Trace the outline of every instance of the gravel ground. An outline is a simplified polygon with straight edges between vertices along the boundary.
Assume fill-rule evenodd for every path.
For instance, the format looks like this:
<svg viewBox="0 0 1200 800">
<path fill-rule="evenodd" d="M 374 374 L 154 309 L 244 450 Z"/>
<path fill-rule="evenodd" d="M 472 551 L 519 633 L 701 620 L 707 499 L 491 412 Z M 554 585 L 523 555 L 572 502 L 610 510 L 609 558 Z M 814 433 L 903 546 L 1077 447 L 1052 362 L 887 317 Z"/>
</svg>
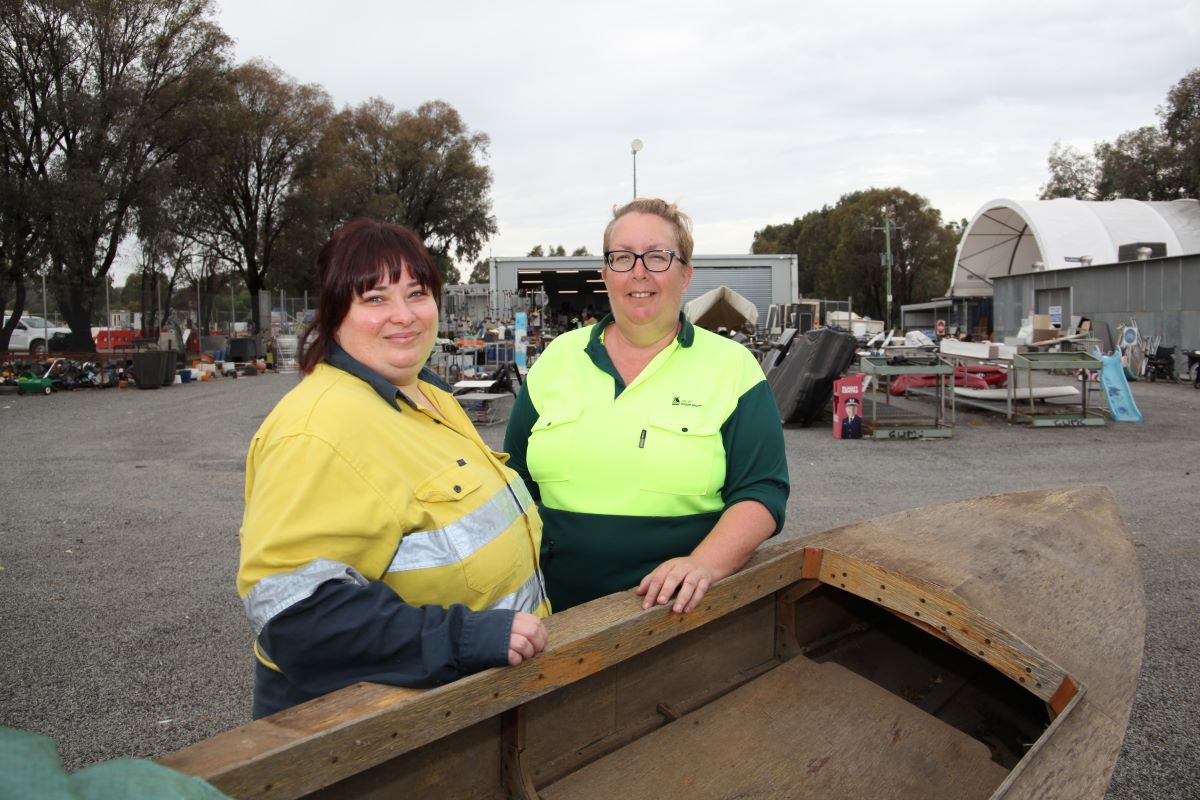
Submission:
<svg viewBox="0 0 1200 800">
<path fill-rule="evenodd" d="M 69 769 L 120 756 L 155 757 L 247 721 L 251 694 L 251 635 L 234 588 L 245 449 L 252 432 L 296 377 L 269 375 L 155 389 L 80 391 L 45 397 L 0 396 L 0 450 L 6 463 L 0 482 L 0 724 L 41 733 L 56 739 Z M 1133 387 L 1146 423 L 1075 429 L 1031 429 L 1009 426 L 1000 416 L 959 412 L 953 440 L 838 443 L 825 427 L 785 431 L 793 485 L 786 536 L 801 536 L 879 514 L 985 494 L 1081 483 L 1106 483 L 1118 498 L 1144 573 L 1148 621 L 1143 671 L 1126 741 L 1107 796 L 1111 798 L 1194 798 L 1200 790 L 1200 648 L 1198 516 L 1200 512 L 1200 393 L 1189 386 L 1139 383 Z M 484 437 L 498 449 L 504 425 L 485 427 Z"/>
</svg>

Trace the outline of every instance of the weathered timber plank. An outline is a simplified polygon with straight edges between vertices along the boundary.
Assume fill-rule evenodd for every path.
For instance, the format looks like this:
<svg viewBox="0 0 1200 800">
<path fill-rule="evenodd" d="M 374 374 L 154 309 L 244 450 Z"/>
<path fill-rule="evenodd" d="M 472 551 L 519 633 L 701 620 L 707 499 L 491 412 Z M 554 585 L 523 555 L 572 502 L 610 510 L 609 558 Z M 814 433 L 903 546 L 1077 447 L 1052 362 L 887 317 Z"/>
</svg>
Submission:
<svg viewBox="0 0 1200 800">
<path fill-rule="evenodd" d="M 1089 704 L 1090 695 L 1084 695 L 1077 706 L 1061 716 L 1062 724 L 1053 734 L 1044 737 L 1044 745 L 1017 764 L 1019 772 L 1004 792 L 995 794 L 995 800 L 1043 800 L 1048 797 L 1057 800 L 1097 800 L 1105 796 L 1113 767 L 1119 754 L 1127 721 L 1116 722 L 1100 713 L 1096 705 Z"/>
<path fill-rule="evenodd" d="M 726 692 L 753 676 L 765 664 L 774 664 L 773 642 L 774 602 L 769 596 L 714 622 L 635 657 L 614 668 L 527 703 L 526 759 L 536 786 L 544 785 L 666 723 L 666 715 L 659 709 L 688 711 Z"/>
<path fill-rule="evenodd" d="M 526 729 L 524 707 L 518 707 L 505 712 L 501 716 L 501 736 L 502 750 L 501 754 L 502 780 L 508 800 L 539 800 L 524 756 L 526 745 Z"/>
<path fill-rule="evenodd" d="M 606 800 L 617 797 L 670 796 L 694 798 L 762 797 L 883 800 L 920 797 L 924 800 L 987 798 L 1008 772 L 990 760 L 986 746 L 834 663 L 820 664 L 799 656 L 710 704 L 600 760 L 540 792 L 542 800 Z"/>
<path fill-rule="evenodd" d="M 968 607 L 955 595 L 927 581 L 912 578 L 827 549 L 822 556 L 821 581 L 859 596 L 909 619 L 987 663 L 1048 703 L 1066 679 L 1065 672 L 998 624 Z"/>
<path fill-rule="evenodd" d="M 501 775 L 500 719 L 494 718 L 469 727 L 396 758 L 360 772 L 308 796 L 312 800 L 343 800 L 348 797 L 357 800 L 393 800 L 398 797 L 443 798 L 458 800 L 511 800 L 504 790 Z"/>
</svg>

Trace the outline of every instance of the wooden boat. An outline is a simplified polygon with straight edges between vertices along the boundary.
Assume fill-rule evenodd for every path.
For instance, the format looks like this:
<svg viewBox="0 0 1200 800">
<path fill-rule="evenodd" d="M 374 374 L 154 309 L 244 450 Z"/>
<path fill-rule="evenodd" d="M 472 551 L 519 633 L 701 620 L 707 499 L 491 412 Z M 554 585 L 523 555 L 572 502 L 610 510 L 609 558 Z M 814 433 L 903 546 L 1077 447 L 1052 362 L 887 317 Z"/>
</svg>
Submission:
<svg viewBox="0 0 1200 800">
<path fill-rule="evenodd" d="M 630 592 L 613 595 L 551 617 L 548 651 L 519 667 L 493 670 L 426 692 L 361 683 L 174 753 L 161 763 L 205 778 L 234 797 L 608 798 L 650 796 L 701 798 L 1102 798 L 1123 739 L 1140 666 L 1144 626 L 1142 586 L 1137 560 L 1111 493 L 1099 486 L 991 496 L 887 516 L 763 549 L 744 571 L 713 586 L 698 610 L 680 616 L 661 606 L 646 612 Z"/>
</svg>

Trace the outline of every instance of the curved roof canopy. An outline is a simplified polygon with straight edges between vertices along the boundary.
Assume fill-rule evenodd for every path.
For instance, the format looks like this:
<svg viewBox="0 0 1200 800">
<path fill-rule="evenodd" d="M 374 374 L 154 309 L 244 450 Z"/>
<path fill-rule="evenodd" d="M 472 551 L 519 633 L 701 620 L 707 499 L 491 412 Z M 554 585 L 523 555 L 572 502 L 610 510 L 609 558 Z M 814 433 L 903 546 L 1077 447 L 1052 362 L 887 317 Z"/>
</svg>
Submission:
<svg viewBox="0 0 1200 800">
<path fill-rule="evenodd" d="M 991 297 L 993 280 L 999 276 L 1022 274 L 1040 269 L 1051 270 L 1131 260 L 1136 256 L 1120 254 L 1125 245 L 1151 245 L 1155 256 L 1173 256 L 1200 253 L 1200 203 L 1196 200 L 1154 201 L 1123 200 L 1107 201 L 1086 201 L 1065 199 L 1022 201 L 998 199 L 983 205 L 967 227 L 959 245 L 949 293 L 951 297 Z"/>
</svg>

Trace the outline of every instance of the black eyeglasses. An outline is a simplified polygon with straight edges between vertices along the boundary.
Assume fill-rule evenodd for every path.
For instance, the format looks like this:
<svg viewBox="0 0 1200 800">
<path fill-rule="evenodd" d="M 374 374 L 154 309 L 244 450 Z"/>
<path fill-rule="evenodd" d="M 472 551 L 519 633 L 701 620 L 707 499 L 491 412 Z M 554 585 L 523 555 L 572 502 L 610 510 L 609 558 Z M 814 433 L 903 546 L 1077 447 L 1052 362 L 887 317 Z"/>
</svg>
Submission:
<svg viewBox="0 0 1200 800">
<path fill-rule="evenodd" d="M 680 258 L 681 263 L 685 263 L 675 251 L 667 249 L 654 249 L 641 254 L 626 250 L 611 250 L 604 253 L 605 264 L 610 269 L 617 272 L 624 272 L 632 270 L 637 260 L 641 259 L 646 270 L 653 272 L 663 272 L 669 269 L 675 259 Z"/>
</svg>

